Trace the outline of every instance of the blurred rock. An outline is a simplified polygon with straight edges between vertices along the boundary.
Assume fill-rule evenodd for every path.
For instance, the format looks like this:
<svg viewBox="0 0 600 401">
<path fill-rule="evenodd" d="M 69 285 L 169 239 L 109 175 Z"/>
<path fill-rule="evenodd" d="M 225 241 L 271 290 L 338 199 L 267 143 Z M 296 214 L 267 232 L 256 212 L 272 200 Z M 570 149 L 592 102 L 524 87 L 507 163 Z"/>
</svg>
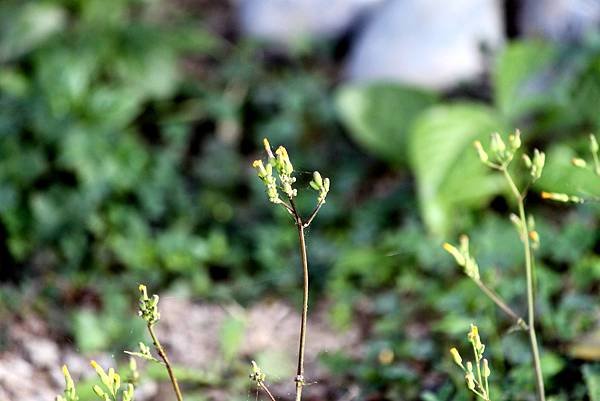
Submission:
<svg viewBox="0 0 600 401">
<path fill-rule="evenodd" d="M 359 15 L 385 0 L 240 0 L 238 8 L 238 18 L 243 32 L 251 36 L 262 38 L 279 44 L 292 45 L 299 41 L 317 37 L 332 37 L 343 33 Z"/>
<path fill-rule="evenodd" d="M 44 338 L 31 338 L 27 339 L 29 340 L 22 342 L 28 358 L 34 366 L 42 367 L 50 369 L 56 368 L 58 372 L 59 360 L 59 349 L 55 342 Z"/>
<path fill-rule="evenodd" d="M 498 0 L 457 0 L 449 1 L 427 0 L 391 0 L 374 13 L 357 40 L 347 66 L 348 77 L 354 81 L 392 80 L 415 86 L 434 89 L 447 89 L 465 81 L 476 79 L 485 71 L 485 58 L 481 48 L 493 50 L 501 46 L 504 40 L 502 10 Z"/>
<path fill-rule="evenodd" d="M 518 19 L 520 32 L 526 36 L 541 37 L 548 39 L 565 42 L 577 41 L 590 31 L 594 30 L 598 31 L 600 27 L 600 0 L 523 0 L 522 7 Z"/>
</svg>

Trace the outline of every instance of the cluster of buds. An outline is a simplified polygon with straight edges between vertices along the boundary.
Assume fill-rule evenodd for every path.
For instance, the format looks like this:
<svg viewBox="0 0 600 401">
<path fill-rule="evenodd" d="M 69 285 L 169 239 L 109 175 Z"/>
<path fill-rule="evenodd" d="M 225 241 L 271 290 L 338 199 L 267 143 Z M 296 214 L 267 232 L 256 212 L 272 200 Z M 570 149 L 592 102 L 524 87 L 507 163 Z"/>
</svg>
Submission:
<svg viewBox="0 0 600 401">
<path fill-rule="evenodd" d="M 545 162 L 545 154 L 537 149 L 535 149 L 532 157 L 526 154 L 522 156 L 525 166 L 529 169 L 531 177 L 533 182 L 537 181 L 541 176 Z"/>
<path fill-rule="evenodd" d="M 94 385 L 92 389 L 97 396 L 103 401 L 117 401 L 120 387 L 121 387 L 121 379 L 119 374 L 111 367 L 107 372 L 96 362 L 92 360 L 91 365 L 95 370 L 104 386 L 104 390 L 100 385 Z M 121 401 L 132 401 L 134 394 L 134 385 L 129 382 L 121 392 Z"/>
<path fill-rule="evenodd" d="M 318 203 L 324 203 L 330 187 L 330 181 L 328 177 L 323 179 L 318 171 L 313 172 L 313 180 L 310 181 L 310 186 L 315 190 L 319 192 Z"/>
<path fill-rule="evenodd" d="M 294 169 L 286 149 L 281 145 L 273 154 L 269 141 L 265 138 L 263 142 L 265 150 L 268 156 L 268 162 L 266 167 L 261 160 L 255 160 L 252 165 L 257 171 L 259 177 L 265 185 L 268 198 L 272 202 L 277 204 L 282 202 L 279 195 L 277 181 L 273 173 L 274 168 L 279 178 L 281 189 L 290 200 L 297 195 L 297 190 L 292 187 L 296 180 L 293 176 Z"/>
<path fill-rule="evenodd" d="M 260 159 L 254 161 L 252 165 L 256 170 L 259 178 L 264 184 L 269 201 L 276 204 L 286 204 L 281 197 L 279 191 L 282 191 L 286 198 L 290 200 L 297 196 L 297 189 L 292 188 L 297 179 L 293 176 L 294 168 L 287 151 L 285 147 L 279 146 L 273 153 L 269 141 L 265 138 L 263 141 L 264 147 L 268 157 L 268 161 L 266 164 Z M 324 203 L 330 187 L 330 182 L 328 178 L 322 178 L 319 172 L 313 172 L 313 178 L 310 182 L 310 186 L 318 192 L 318 204 Z M 277 172 L 277 178 L 273 173 Z"/>
<path fill-rule="evenodd" d="M 249 376 L 250 379 L 255 382 L 259 385 L 263 384 L 266 378 L 266 374 L 262 371 L 255 361 L 251 361 L 252 368 L 252 372 Z"/>
<path fill-rule="evenodd" d="M 531 242 L 531 248 L 535 249 L 539 248 L 540 242 L 540 238 L 535 226 L 535 219 L 530 215 L 527 216 L 527 223 L 524 225 L 522 220 L 516 214 L 512 213 L 509 216 L 510 221 L 514 226 L 519 234 L 522 242 L 524 240 L 524 236 L 527 235 Z"/>
<path fill-rule="evenodd" d="M 490 151 L 489 155 L 484 149 L 480 141 L 475 141 L 474 145 L 478 153 L 480 159 L 483 163 L 492 167 L 498 168 L 502 166 L 507 166 L 513 158 L 516 151 L 520 148 L 521 144 L 520 131 L 516 130 L 514 134 L 509 135 L 508 142 L 508 147 L 505 143 L 502 138 L 498 133 L 491 134 Z"/>
<path fill-rule="evenodd" d="M 150 298 L 148 297 L 146 285 L 140 284 L 138 288 L 140 292 L 139 306 L 138 315 L 144 319 L 147 324 L 151 326 L 158 322 L 160 318 L 160 314 L 158 308 L 159 296 L 155 294 Z"/>
<path fill-rule="evenodd" d="M 459 240 L 460 242 L 458 248 L 448 243 L 444 243 L 443 246 L 444 250 L 445 250 L 453 256 L 457 264 L 462 267 L 466 275 L 475 281 L 479 281 L 480 278 L 478 265 L 475 259 L 470 255 L 469 246 L 469 238 L 465 235 L 461 235 Z"/>
<path fill-rule="evenodd" d="M 63 377 L 64 375 L 65 385 L 64 396 L 59 395 L 55 397 L 55 401 L 78 401 L 79 399 L 78 395 L 77 395 L 73 379 L 72 378 L 66 365 L 63 365 L 62 369 Z"/>
<path fill-rule="evenodd" d="M 449 349 L 454 362 L 462 369 L 465 374 L 465 381 L 468 389 L 484 400 L 489 401 L 489 386 L 488 382 L 491 372 L 487 359 L 483 358 L 483 354 L 486 346 L 481 341 L 477 326 L 472 324 L 469 332 L 467 336 L 469 342 L 472 346 L 474 356 L 475 366 L 470 360 L 463 364 L 463 360 L 460 354 L 456 348 Z"/>
<path fill-rule="evenodd" d="M 480 141 L 475 141 L 474 145 L 478 153 L 480 160 L 485 164 L 495 169 L 500 170 L 506 169 L 514 157 L 516 153 L 520 148 L 522 144 L 520 131 L 516 129 L 515 133 L 508 136 L 508 143 L 505 143 L 501 136 L 497 133 L 492 133 L 489 152 L 484 149 Z M 545 162 L 545 154 L 537 149 L 534 149 L 533 155 L 522 154 L 523 160 L 532 177 L 532 181 L 536 181 L 540 178 Z"/>
</svg>

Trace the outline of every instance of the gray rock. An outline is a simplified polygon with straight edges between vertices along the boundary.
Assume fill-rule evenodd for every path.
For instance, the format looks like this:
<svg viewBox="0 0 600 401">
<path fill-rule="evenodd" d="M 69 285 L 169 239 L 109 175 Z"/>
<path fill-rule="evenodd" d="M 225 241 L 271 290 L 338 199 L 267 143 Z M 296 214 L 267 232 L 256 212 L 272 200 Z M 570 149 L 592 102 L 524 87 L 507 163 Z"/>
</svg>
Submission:
<svg viewBox="0 0 600 401">
<path fill-rule="evenodd" d="M 41 367 L 51 369 L 59 369 L 59 349 L 55 342 L 48 339 L 37 337 L 39 338 L 31 338 L 23 343 L 28 359 L 31 361 L 33 365 L 39 368 Z"/>
<path fill-rule="evenodd" d="M 435 89 L 446 89 L 454 86 L 461 82 L 475 79 L 485 71 L 485 57 L 481 50 L 483 46 L 491 50 L 500 47 L 504 41 L 502 9 L 498 0 L 454 0 L 450 1 L 430 0 L 391 0 L 375 12 L 361 33 L 350 56 L 346 71 L 349 78 L 354 81 L 367 81 L 390 80 L 420 87 Z"/>
<path fill-rule="evenodd" d="M 600 24 L 600 0 L 523 0 L 522 8 L 519 14 L 519 29 L 525 36 L 538 37 L 565 42 L 576 41 L 580 39 L 588 32 L 592 30 L 598 31 Z"/>
<path fill-rule="evenodd" d="M 292 45 L 299 41 L 321 37 L 331 37 L 342 33 L 360 14 L 385 0 L 239 0 L 238 9 L 238 18 L 242 31 L 248 35 L 268 40 L 277 44 Z"/>
</svg>

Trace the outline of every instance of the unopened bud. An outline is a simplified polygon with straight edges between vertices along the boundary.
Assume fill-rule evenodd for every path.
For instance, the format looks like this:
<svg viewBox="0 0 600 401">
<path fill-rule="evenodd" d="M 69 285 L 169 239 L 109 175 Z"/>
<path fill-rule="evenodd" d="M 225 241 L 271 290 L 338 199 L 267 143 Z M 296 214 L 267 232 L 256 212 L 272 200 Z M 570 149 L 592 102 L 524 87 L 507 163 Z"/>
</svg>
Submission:
<svg viewBox="0 0 600 401">
<path fill-rule="evenodd" d="M 462 359 L 457 349 L 453 347 L 453 348 L 450 349 L 450 352 L 455 363 L 461 367 L 463 367 L 462 363 Z"/>
<path fill-rule="evenodd" d="M 571 161 L 572 165 L 576 167 L 582 168 L 586 168 L 587 166 L 587 164 L 585 160 L 580 158 L 573 158 Z"/>
</svg>

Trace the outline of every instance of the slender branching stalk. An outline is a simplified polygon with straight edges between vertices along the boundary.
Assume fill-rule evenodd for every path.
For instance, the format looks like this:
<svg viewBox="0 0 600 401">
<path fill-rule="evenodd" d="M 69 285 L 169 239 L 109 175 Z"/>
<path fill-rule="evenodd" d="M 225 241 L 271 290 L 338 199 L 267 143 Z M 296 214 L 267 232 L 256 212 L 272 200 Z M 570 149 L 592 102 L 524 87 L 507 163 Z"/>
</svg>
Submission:
<svg viewBox="0 0 600 401">
<path fill-rule="evenodd" d="M 545 392 L 539 351 L 535 327 L 534 269 L 533 248 L 539 247 L 539 238 L 533 218 L 525 213 L 525 200 L 527 193 L 527 187 L 521 191 L 516 184 L 509 170 L 509 166 L 516 153 L 521 146 L 520 132 L 517 130 L 514 135 L 509 135 L 508 146 L 504 142 L 498 133 L 492 134 L 489 155 L 478 140 L 475 144 L 476 149 L 482 162 L 489 167 L 502 173 L 507 182 L 511 193 L 517 203 L 518 215 L 511 214 L 510 219 L 516 227 L 523 245 L 525 264 L 527 300 L 527 324 L 522 320 L 498 295 L 483 284 L 480 279 L 478 266 L 475 260 L 469 253 L 468 238 L 462 235 L 459 249 L 449 244 L 444 244 L 444 248 L 453 255 L 458 264 L 464 268 L 466 274 L 478 285 L 480 289 L 523 329 L 528 332 L 529 339 L 532 356 L 538 400 L 545 401 Z M 533 156 L 522 154 L 523 161 L 529 172 L 530 178 L 529 185 L 540 178 L 545 162 L 545 154 L 534 148 Z"/>
<path fill-rule="evenodd" d="M 264 145 L 269 161 L 265 166 L 261 160 L 254 161 L 253 166 L 257 171 L 259 177 L 265 185 L 268 198 L 272 203 L 282 206 L 292 217 L 298 233 L 299 248 L 303 277 L 303 298 L 296 375 L 294 379 L 296 390 L 295 401 L 301 401 L 303 388 L 305 384 L 304 361 L 307 329 L 309 286 L 309 275 L 307 253 L 305 237 L 305 229 L 309 227 L 324 203 L 330 187 L 330 182 L 328 178 L 322 178 L 319 172 L 315 171 L 310 185 L 318 194 L 316 206 L 307 219 L 303 219 L 297 208 L 294 199 L 297 195 L 297 190 L 292 187 L 296 180 L 293 176 L 294 169 L 286 149 L 280 146 L 274 153 L 267 139 L 264 139 Z M 259 388 L 263 389 L 273 401 L 273 397 L 264 383 L 264 378 L 258 381 L 254 378 Z M 277 173 L 278 180 L 273 174 L 274 169 Z M 256 370 L 251 377 L 256 376 Z M 253 367 L 258 368 L 254 362 Z"/>
<path fill-rule="evenodd" d="M 164 363 L 178 401 L 183 401 L 183 397 L 179 387 L 179 385 L 168 357 L 163 347 L 154 331 L 154 325 L 160 320 L 160 314 L 158 310 L 158 303 L 159 299 L 158 295 L 153 295 L 152 298 L 148 298 L 147 289 L 145 285 L 140 284 L 139 287 L 140 294 L 139 309 L 139 314 L 146 323 L 147 328 L 153 342 L 155 348 L 158 354 Z M 149 360 L 158 361 L 153 357 L 150 354 L 149 348 L 142 343 L 140 343 L 140 352 L 133 353 L 129 351 L 129 354 L 142 357 Z"/>
</svg>

